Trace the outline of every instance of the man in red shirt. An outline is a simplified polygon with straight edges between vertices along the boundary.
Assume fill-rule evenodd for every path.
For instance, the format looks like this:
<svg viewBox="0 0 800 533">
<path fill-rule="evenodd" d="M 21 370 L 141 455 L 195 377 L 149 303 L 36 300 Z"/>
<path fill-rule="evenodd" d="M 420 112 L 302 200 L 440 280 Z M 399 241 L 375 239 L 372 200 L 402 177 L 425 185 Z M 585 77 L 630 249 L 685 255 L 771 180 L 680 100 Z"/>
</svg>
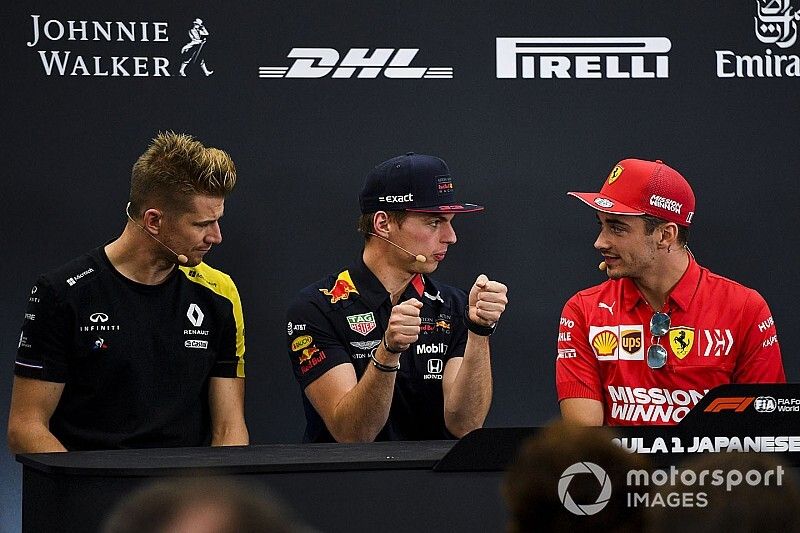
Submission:
<svg viewBox="0 0 800 533">
<path fill-rule="evenodd" d="M 763 383 L 786 382 L 773 317 L 764 299 L 754 290 L 713 273 L 697 264 L 687 245 L 688 229 L 695 211 L 695 194 L 682 175 L 661 161 L 625 159 L 613 168 L 599 193 L 568 193 L 596 210 L 601 232 L 593 245 L 605 258 L 599 267 L 606 270 L 609 281 L 576 293 L 565 305 L 560 321 L 556 367 L 556 385 L 563 418 L 586 425 L 623 425 L 674 424 L 680 421 L 710 388 L 727 383 Z"/>
</svg>

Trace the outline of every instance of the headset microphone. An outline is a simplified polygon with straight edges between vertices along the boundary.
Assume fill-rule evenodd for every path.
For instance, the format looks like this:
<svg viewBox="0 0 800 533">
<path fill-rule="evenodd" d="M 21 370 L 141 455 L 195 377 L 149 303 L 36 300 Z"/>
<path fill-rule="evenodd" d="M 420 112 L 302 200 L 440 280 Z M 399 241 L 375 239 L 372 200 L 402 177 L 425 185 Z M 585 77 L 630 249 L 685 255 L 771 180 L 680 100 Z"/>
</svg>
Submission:
<svg viewBox="0 0 800 533">
<path fill-rule="evenodd" d="M 402 247 L 388 239 L 379 235 L 370 232 L 368 235 L 374 236 L 385 241 L 390 244 L 405 252 L 414 257 L 416 261 L 424 264 L 427 260 L 426 256 L 419 254 L 414 254 L 408 250 Z"/>
<path fill-rule="evenodd" d="M 127 203 L 125 211 L 128 218 L 132 223 L 138 227 L 147 235 L 169 251 L 176 256 L 177 261 L 182 265 L 188 264 L 188 257 L 183 254 L 179 254 L 173 250 L 153 235 L 148 231 L 141 225 L 134 220 L 131 216 L 129 212 L 130 202 Z"/>
<path fill-rule="evenodd" d="M 601 261 L 598 266 L 598 269 L 602 271 L 604 271 L 607 269 L 607 265 L 605 261 Z"/>
</svg>

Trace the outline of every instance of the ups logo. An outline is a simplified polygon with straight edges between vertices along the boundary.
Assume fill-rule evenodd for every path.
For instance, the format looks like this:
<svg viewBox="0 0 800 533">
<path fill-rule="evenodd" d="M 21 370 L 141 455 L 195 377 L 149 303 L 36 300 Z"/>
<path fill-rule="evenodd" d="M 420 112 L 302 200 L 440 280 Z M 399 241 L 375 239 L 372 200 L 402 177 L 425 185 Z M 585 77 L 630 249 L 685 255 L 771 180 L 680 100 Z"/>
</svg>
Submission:
<svg viewBox="0 0 800 533">
<path fill-rule="evenodd" d="M 641 331 L 635 330 L 623 330 L 621 333 L 621 347 L 627 352 L 632 355 L 642 348 L 642 335 Z"/>
</svg>

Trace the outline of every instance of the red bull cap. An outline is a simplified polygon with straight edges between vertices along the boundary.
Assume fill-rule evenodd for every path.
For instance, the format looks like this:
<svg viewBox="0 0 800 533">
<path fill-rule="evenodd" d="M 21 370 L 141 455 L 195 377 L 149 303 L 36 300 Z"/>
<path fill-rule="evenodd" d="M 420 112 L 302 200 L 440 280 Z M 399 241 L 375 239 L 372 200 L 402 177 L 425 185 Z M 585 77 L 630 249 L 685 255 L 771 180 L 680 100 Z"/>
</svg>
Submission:
<svg viewBox="0 0 800 533">
<path fill-rule="evenodd" d="M 380 211 L 407 211 L 431 213 L 459 213 L 479 211 L 485 208 L 476 204 L 456 202 L 454 184 L 448 166 L 443 160 L 437 157 L 410 152 L 404 155 L 387 160 L 375 167 L 367 176 L 359 196 L 359 202 L 362 214 Z"/>
</svg>

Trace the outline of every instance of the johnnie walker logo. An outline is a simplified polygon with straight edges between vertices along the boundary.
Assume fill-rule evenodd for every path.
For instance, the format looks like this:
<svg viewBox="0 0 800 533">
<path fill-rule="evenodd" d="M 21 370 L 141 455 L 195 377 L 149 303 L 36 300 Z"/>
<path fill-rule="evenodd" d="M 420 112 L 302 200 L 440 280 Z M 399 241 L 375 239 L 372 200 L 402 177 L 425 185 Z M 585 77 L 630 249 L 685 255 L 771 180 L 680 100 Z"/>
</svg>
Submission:
<svg viewBox="0 0 800 533">
<path fill-rule="evenodd" d="M 31 38 L 25 44 L 36 51 L 45 76 L 122 77 L 163 77 L 180 76 L 189 77 L 202 73 L 205 77 L 213 74 L 204 57 L 210 33 L 201 19 L 196 18 L 188 28 L 188 41 L 183 37 L 172 40 L 184 43 L 180 48 L 170 44 L 170 24 L 163 21 L 103 21 L 46 19 L 35 13 L 31 18 Z"/>
</svg>

